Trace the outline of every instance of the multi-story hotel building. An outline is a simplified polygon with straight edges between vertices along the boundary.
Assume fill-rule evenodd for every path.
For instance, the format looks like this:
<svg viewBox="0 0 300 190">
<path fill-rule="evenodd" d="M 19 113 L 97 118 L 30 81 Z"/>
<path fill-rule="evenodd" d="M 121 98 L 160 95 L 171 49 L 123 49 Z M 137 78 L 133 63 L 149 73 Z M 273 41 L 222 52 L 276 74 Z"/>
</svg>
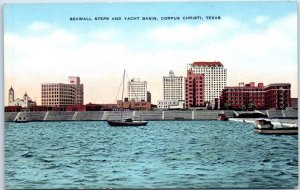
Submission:
<svg viewBox="0 0 300 190">
<path fill-rule="evenodd" d="M 239 86 L 225 87 L 222 92 L 220 98 L 220 109 L 249 109 L 249 105 L 253 109 L 268 109 L 272 108 L 277 109 L 284 109 L 290 106 L 290 89 L 291 85 L 287 83 L 279 83 L 271 84 L 267 86 L 264 86 L 263 83 L 259 83 L 256 87 L 254 82 L 250 82 L 249 84 L 244 85 L 244 83 L 240 83 Z"/>
<path fill-rule="evenodd" d="M 173 71 L 172 70 L 169 72 L 169 76 L 164 76 L 163 79 L 163 99 L 166 100 L 182 100 L 184 99 L 183 92 L 183 76 L 175 76 Z"/>
<path fill-rule="evenodd" d="M 183 109 L 185 108 L 184 97 L 184 87 L 183 76 L 175 76 L 173 71 L 171 69 L 169 72 L 169 76 L 163 76 L 163 100 L 158 100 L 157 105 L 158 108 L 161 109 L 172 109 L 173 107 L 177 109 Z"/>
<path fill-rule="evenodd" d="M 223 89 L 227 84 L 227 70 L 223 65 L 221 62 L 195 62 L 187 65 L 187 70 L 192 70 L 194 74 L 202 74 L 206 77 L 205 78 L 204 100 L 210 103 L 211 106 L 214 107 L 216 97 L 218 99 Z"/>
<path fill-rule="evenodd" d="M 129 101 L 134 100 L 135 102 L 146 101 L 147 101 L 147 82 L 145 81 L 140 81 L 140 79 L 138 78 L 134 78 L 129 81 L 128 82 L 128 97 Z"/>
<path fill-rule="evenodd" d="M 188 70 L 187 73 L 187 77 L 185 77 L 185 96 L 186 108 L 195 107 L 201 107 L 205 105 L 204 98 L 205 80 L 205 76 L 202 74 L 194 74 L 192 70 Z"/>
<path fill-rule="evenodd" d="M 42 105 L 45 106 L 56 106 L 77 105 L 82 105 L 83 103 L 84 96 L 83 89 L 83 84 L 80 84 L 80 78 L 78 77 L 70 77 L 68 78 L 68 82 L 67 84 L 61 83 L 46 83 L 42 84 L 41 88 L 42 96 Z"/>
</svg>

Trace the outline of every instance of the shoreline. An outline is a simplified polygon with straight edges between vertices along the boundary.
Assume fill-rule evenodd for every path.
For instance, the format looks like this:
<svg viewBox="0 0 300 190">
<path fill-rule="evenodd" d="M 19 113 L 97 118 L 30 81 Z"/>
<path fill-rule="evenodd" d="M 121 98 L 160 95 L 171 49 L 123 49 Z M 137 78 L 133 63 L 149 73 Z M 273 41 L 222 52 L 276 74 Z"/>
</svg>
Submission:
<svg viewBox="0 0 300 190">
<path fill-rule="evenodd" d="M 256 118 L 241 118 L 235 117 L 235 111 L 231 110 L 163 110 L 152 110 L 150 111 L 127 111 L 123 112 L 123 118 L 127 118 L 131 117 L 136 120 L 159 121 L 197 121 L 212 120 L 216 120 L 219 114 L 224 114 L 232 121 L 238 121 L 243 122 L 244 119 L 246 123 L 254 123 Z M 17 119 L 21 121 L 32 122 L 37 122 L 41 121 L 45 122 L 64 121 L 97 121 L 118 120 L 121 118 L 120 111 L 83 111 L 85 112 L 77 111 L 47 111 L 42 112 L 5 112 L 4 122 L 13 122 Z M 266 113 L 266 120 L 272 120 L 276 124 L 280 124 L 285 123 L 290 124 L 299 123 L 297 122 L 291 122 L 287 120 L 292 120 L 294 121 L 298 119 L 298 110 L 259 110 L 263 113 Z"/>
</svg>

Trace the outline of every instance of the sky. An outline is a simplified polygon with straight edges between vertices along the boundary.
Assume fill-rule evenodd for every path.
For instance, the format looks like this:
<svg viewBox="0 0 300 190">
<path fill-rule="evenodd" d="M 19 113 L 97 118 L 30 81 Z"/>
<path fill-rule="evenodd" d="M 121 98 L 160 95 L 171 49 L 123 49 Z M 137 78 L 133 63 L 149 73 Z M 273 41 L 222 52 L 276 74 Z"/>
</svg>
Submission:
<svg viewBox="0 0 300 190">
<path fill-rule="evenodd" d="M 266 85 L 273 83 L 291 83 L 291 91 L 292 97 L 298 97 L 297 68 L 297 2 L 278 2 L 191 2 L 115 3 L 79 3 L 73 4 L 67 3 L 29 4 L 5 4 L 4 9 L 4 82 L 5 104 L 7 106 L 8 90 L 12 86 L 15 92 L 15 98 L 22 98 L 25 92 L 34 100 L 41 105 L 41 83 L 67 83 L 68 76 L 79 76 L 84 86 L 84 103 L 114 103 L 125 68 L 129 78 L 139 78 L 148 82 L 148 89 L 152 95 L 152 104 L 163 98 L 163 76 L 167 76 L 170 70 L 174 71 L 175 75 L 186 76 L 187 64 L 197 61 L 220 61 L 227 70 L 227 86 L 235 86 L 240 82 L 262 82 Z M 69 18 L 87 17 L 93 20 L 74 21 Z M 189 16 L 201 16 L 202 19 L 192 20 L 183 20 Z M 179 17 L 179 20 L 161 20 L 167 17 Z M 142 20 L 142 17 L 156 17 L 157 20 Z M 109 17 L 109 20 L 95 20 L 95 17 Z M 125 17 L 139 17 L 139 20 L 125 20 Z M 207 16 L 220 16 L 221 19 L 207 19 Z M 121 17 L 121 20 L 112 20 L 113 17 Z"/>
</svg>

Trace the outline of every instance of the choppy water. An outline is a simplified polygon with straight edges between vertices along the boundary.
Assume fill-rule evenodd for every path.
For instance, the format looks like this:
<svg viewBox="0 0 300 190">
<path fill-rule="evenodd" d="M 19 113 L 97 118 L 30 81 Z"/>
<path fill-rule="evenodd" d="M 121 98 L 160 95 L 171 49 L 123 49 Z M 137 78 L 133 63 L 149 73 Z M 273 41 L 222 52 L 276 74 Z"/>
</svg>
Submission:
<svg viewBox="0 0 300 190">
<path fill-rule="evenodd" d="M 6 187 L 15 189 L 44 188 L 160 188 L 292 188 L 298 185 L 298 136 L 268 136 L 256 134 L 253 129 L 253 125 L 233 122 L 207 121 L 152 121 L 145 127 L 111 128 L 104 122 L 96 122 L 36 122 L 19 124 L 15 123 L 5 123 L 5 177 Z"/>
</svg>

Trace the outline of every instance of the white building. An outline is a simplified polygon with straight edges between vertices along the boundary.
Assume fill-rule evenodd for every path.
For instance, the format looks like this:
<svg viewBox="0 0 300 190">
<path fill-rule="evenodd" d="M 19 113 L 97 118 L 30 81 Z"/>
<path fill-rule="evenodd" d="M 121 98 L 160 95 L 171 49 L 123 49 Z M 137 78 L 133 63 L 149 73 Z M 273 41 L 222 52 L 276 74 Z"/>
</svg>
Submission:
<svg viewBox="0 0 300 190">
<path fill-rule="evenodd" d="M 185 100 L 158 100 L 157 108 L 160 109 L 185 109 Z"/>
<path fill-rule="evenodd" d="M 68 84 L 60 83 L 46 83 L 42 84 L 41 90 L 42 98 L 42 105 L 45 106 L 55 106 L 76 105 L 82 105 L 84 96 L 83 89 L 83 84 L 80 84 L 80 78 L 78 77 L 69 77 L 68 80 Z"/>
<path fill-rule="evenodd" d="M 169 76 L 164 76 L 163 79 L 163 99 L 166 100 L 183 100 L 184 95 L 183 88 L 184 90 L 183 81 L 183 76 L 175 76 L 173 71 L 172 70 L 169 72 Z"/>
<path fill-rule="evenodd" d="M 8 106 L 19 106 L 27 108 L 29 107 L 36 106 L 36 102 L 35 101 L 31 101 L 33 100 L 28 96 L 26 92 L 25 93 L 23 97 L 23 99 L 17 98 L 18 99 L 14 99 L 14 91 L 12 87 L 9 89 L 8 102 Z"/>
<path fill-rule="evenodd" d="M 138 78 L 134 78 L 129 81 L 128 82 L 128 98 L 130 101 L 133 100 L 137 102 L 142 101 L 147 101 L 147 82 L 145 81 L 140 81 L 140 79 Z"/>
<path fill-rule="evenodd" d="M 184 109 L 185 107 L 184 94 L 184 89 L 183 76 L 175 76 L 173 71 L 171 70 L 170 69 L 169 76 L 164 76 L 163 79 L 163 100 L 158 100 L 157 104 L 157 108 L 160 109 Z"/>
<path fill-rule="evenodd" d="M 195 63 L 188 64 L 187 67 L 188 70 L 192 69 L 194 74 L 204 74 L 205 81 L 204 84 L 204 100 L 210 102 L 211 107 L 214 107 L 215 99 L 215 98 L 219 98 L 220 94 L 223 89 L 227 84 L 227 69 L 225 68 L 224 67 L 222 63 L 218 62 L 193 62 Z"/>
</svg>

